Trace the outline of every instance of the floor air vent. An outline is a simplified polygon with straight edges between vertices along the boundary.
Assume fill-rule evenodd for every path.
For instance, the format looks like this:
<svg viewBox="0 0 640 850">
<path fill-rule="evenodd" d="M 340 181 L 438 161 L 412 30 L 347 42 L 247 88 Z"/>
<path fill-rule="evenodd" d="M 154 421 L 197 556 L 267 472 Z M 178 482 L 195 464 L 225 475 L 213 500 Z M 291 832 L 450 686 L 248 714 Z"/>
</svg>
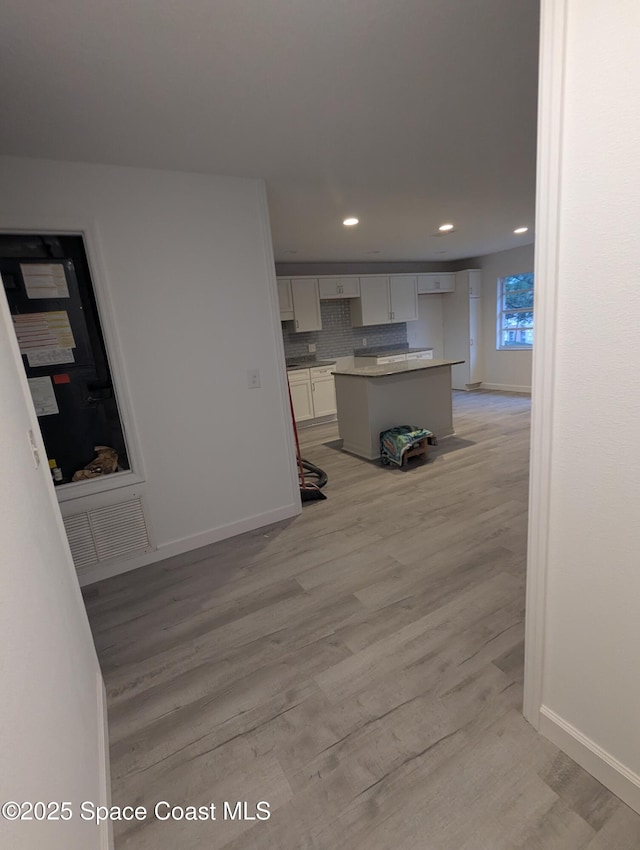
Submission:
<svg viewBox="0 0 640 850">
<path fill-rule="evenodd" d="M 137 498 L 126 502 L 64 517 L 64 524 L 76 568 L 80 570 L 126 555 L 152 548 L 149 537 L 141 500 Z"/>
</svg>

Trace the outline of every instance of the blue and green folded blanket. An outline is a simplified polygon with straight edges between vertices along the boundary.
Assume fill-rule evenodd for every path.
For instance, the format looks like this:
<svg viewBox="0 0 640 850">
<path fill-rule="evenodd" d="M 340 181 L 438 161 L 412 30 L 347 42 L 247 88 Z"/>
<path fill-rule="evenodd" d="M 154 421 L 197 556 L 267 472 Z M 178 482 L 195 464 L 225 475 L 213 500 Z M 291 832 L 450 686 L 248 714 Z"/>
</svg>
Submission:
<svg viewBox="0 0 640 850">
<path fill-rule="evenodd" d="M 435 437 L 430 430 L 407 425 L 391 428 L 380 433 L 380 446 L 381 462 L 386 465 L 395 464 L 402 467 L 404 453 L 422 439 L 427 438 L 429 442 L 435 443 Z"/>
</svg>

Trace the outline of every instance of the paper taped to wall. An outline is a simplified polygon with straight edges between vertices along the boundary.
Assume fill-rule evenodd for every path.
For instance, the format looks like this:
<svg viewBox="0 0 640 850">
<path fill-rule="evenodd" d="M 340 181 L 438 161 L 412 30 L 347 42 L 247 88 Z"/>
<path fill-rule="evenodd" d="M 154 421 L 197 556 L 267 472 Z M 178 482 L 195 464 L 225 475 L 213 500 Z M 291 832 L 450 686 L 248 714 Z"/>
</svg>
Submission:
<svg viewBox="0 0 640 850">
<path fill-rule="evenodd" d="M 50 348 L 31 350 L 26 353 L 28 363 L 31 368 L 62 364 L 66 364 L 75 362 L 75 357 L 71 348 L 65 348 L 58 347 L 54 348 Z"/>
<path fill-rule="evenodd" d="M 31 378 L 28 381 L 37 416 L 45 416 L 59 413 L 59 410 L 51 378 L 48 376 L 43 377 Z"/>
<path fill-rule="evenodd" d="M 31 299 L 45 299 L 68 298 L 69 294 L 64 265 L 60 263 L 31 263 L 20 265 L 27 295 Z"/>
<path fill-rule="evenodd" d="M 20 352 L 26 354 L 30 351 L 42 349 L 64 349 L 75 348 L 76 344 L 66 311 L 52 311 L 46 312 L 18 314 L 12 316 L 19 346 Z"/>
</svg>

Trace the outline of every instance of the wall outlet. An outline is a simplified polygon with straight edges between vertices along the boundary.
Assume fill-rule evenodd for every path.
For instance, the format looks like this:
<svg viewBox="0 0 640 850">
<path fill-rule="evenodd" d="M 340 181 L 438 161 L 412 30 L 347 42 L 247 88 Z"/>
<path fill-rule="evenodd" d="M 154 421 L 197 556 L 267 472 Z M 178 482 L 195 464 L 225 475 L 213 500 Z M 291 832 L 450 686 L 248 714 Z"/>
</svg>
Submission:
<svg viewBox="0 0 640 850">
<path fill-rule="evenodd" d="M 248 388 L 260 388 L 261 385 L 260 380 L 260 373 L 258 369 L 248 369 L 247 372 L 247 380 Z"/>
<path fill-rule="evenodd" d="M 308 345 L 308 349 L 309 353 L 315 353 L 316 351 L 316 345 L 315 343 L 311 343 Z"/>
<path fill-rule="evenodd" d="M 362 346 L 365 347 L 367 346 L 367 338 L 362 338 Z"/>
</svg>

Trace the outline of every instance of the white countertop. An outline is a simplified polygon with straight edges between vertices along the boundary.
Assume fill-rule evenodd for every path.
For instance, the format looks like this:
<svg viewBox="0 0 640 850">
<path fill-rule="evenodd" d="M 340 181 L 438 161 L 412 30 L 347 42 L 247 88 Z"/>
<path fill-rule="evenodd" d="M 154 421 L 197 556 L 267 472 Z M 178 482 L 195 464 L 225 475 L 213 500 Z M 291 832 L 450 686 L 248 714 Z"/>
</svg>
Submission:
<svg viewBox="0 0 640 850">
<path fill-rule="evenodd" d="M 333 374 L 337 376 L 349 376 L 370 378 L 391 376 L 401 374 L 416 372 L 443 367 L 449 367 L 466 361 L 460 360 L 432 359 L 434 360 L 420 360 L 378 365 L 355 367 L 347 369 L 337 369 Z"/>
</svg>

